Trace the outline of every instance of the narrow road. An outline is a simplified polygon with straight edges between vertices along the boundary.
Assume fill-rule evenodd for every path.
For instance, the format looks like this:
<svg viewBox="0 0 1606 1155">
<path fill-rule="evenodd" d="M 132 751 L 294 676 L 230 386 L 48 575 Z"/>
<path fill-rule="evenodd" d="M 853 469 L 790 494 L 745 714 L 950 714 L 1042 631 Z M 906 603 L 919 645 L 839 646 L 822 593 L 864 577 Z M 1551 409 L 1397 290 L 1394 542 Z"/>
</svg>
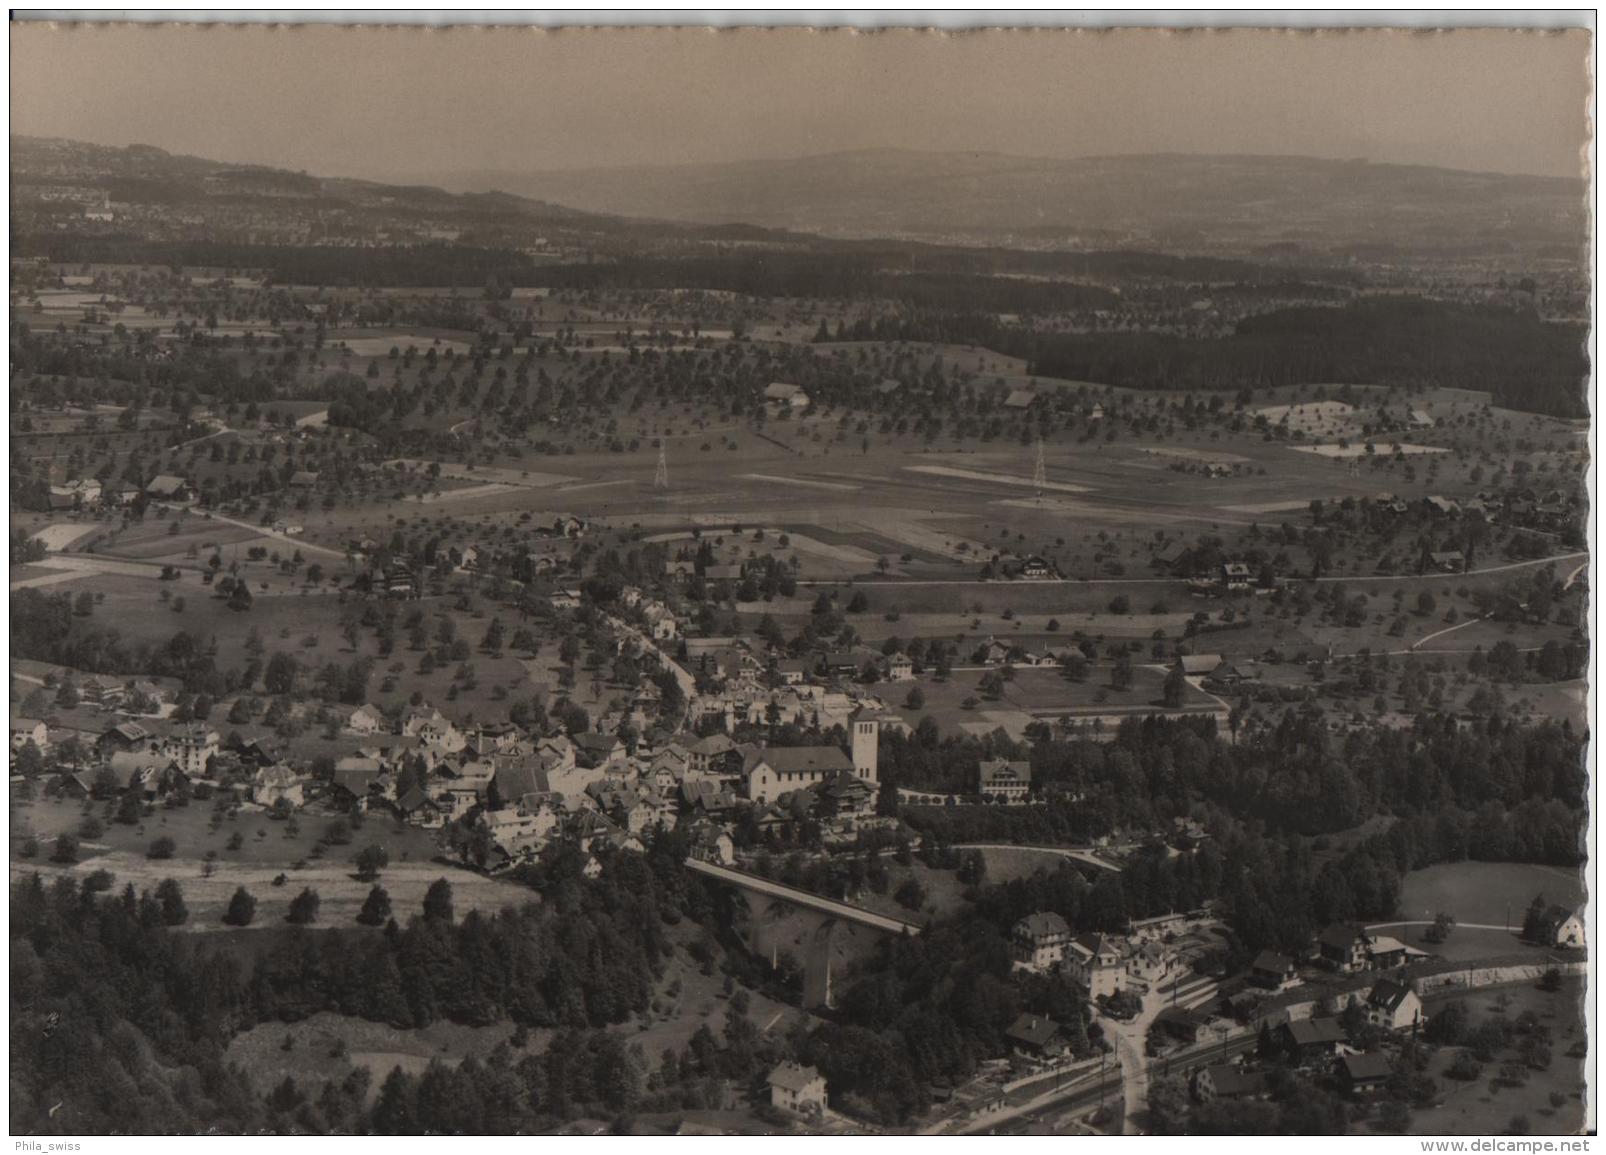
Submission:
<svg viewBox="0 0 1606 1155">
<path fill-rule="evenodd" d="M 1143 1038 L 1154 1015 L 1145 1013 L 1128 1025 L 1105 1018 L 1107 1036 L 1112 1038 L 1121 1064 L 1123 1105 L 1122 1135 L 1139 1133 L 1133 1118 L 1146 1110 L 1150 1072 L 1143 1053 Z M 1138 1035 L 1135 1042 L 1129 1033 Z"/>
<path fill-rule="evenodd" d="M 1473 617 L 1463 622 L 1445 628 L 1425 636 L 1412 643 L 1409 648 L 1414 651 L 1431 640 L 1489 619 L 1493 614 L 1487 614 L 1480 617 Z"/>
</svg>

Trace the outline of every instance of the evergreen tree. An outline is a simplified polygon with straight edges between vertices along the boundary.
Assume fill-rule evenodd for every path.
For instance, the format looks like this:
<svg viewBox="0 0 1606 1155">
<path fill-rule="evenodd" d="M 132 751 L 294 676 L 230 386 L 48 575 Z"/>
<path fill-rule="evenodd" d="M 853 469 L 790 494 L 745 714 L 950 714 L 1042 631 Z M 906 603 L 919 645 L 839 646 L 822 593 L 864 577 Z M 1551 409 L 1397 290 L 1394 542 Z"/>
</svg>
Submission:
<svg viewBox="0 0 1606 1155">
<path fill-rule="evenodd" d="M 387 891 L 382 887 L 375 884 L 370 891 L 356 919 L 359 923 L 369 926 L 382 926 L 391 918 L 391 903 Z"/>
<path fill-rule="evenodd" d="M 429 887 L 423 901 L 423 914 L 426 921 L 449 923 L 454 922 L 454 915 L 451 884 L 444 878 L 439 878 Z"/>
<path fill-rule="evenodd" d="M 160 905 L 162 922 L 167 926 L 178 926 L 187 921 L 188 913 L 179 882 L 172 879 L 164 879 L 156 889 L 156 898 Z"/>
<path fill-rule="evenodd" d="M 310 888 L 306 888 L 292 900 L 286 919 L 293 924 L 303 925 L 315 922 L 320 904 L 320 898 L 317 892 Z"/>
<path fill-rule="evenodd" d="M 257 903 L 256 899 L 242 886 L 237 889 L 231 899 L 223 921 L 228 924 L 239 927 L 248 926 L 253 921 Z"/>
</svg>

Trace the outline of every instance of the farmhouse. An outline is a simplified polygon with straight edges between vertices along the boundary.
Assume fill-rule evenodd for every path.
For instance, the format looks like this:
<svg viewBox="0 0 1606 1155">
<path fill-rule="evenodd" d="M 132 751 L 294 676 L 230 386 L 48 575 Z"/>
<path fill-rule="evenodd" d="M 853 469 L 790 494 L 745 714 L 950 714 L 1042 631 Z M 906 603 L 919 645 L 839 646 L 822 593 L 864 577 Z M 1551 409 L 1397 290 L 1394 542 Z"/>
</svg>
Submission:
<svg viewBox="0 0 1606 1155">
<path fill-rule="evenodd" d="M 193 498 L 193 489 L 183 478 L 164 474 L 155 476 L 146 486 L 145 491 L 148 496 L 161 500 L 176 502 L 187 502 Z"/>
<path fill-rule="evenodd" d="M 111 756 L 106 766 L 115 779 L 118 789 L 124 791 L 137 788 L 145 798 L 151 798 L 172 787 L 182 775 L 171 759 L 158 751 L 119 751 Z M 85 771 L 77 777 L 90 779 L 91 785 L 100 772 Z"/>
<path fill-rule="evenodd" d="M 800 1115 L 819 1115 L 825 1111 L 827 1100 L 827 1082 L 814 1066 L 803 1066 L 788 1060 L 771 1071 L 767 1079 L 771 1105 L 777 1109 Z"/>
<path fill-rule="evenodd" d="M 809 405 L 809 395 L 798 385 L 781 382 L 773 382 L 766 386 L 764 393 L 765 400 L 778 406 L 788 406 L 795 409 L 803 409 Z"/>
<path fill-rule="evenodd" d="M 1185 676 L 1207 676 L 1213 674 L 1215 670 L 1223 664 L 1223 657 L 1218 654 L 1187 654 L 1179 656 L 1177 664 Z"/>
<path fill-rule="evenodd" d="M 1036 398 L 1036 394 L 1032 390 L 1023 388 L 1013 390 L 1008 394 L 1003 403 L 1005 408 L 1022 410 L 1029 408 Z"/>
<path fill-rule="evenodd" d="M 1466 570 L 1466 559 L 1461 551 L 1429 552 L 1429 558 L 1432 568 L 1444 573 L 1460 573 Z"/>
<path fill-rule="evenodd" d="M 97 746 L 102 752 L 134 749 L 152 737 L 151 733 L 141 724 L 134 722 L 122 722 L 103 732 L 97 741 Z"/>
<path fill-rule="evenodd" d="M 96 674 L 85 680 L 80 686 L 80 692 L 83 700 L 100 706 L 104 709 L 113 709 L 123 700 L 126 691 L 122 685 L 114 679 Z"/>
</svg>

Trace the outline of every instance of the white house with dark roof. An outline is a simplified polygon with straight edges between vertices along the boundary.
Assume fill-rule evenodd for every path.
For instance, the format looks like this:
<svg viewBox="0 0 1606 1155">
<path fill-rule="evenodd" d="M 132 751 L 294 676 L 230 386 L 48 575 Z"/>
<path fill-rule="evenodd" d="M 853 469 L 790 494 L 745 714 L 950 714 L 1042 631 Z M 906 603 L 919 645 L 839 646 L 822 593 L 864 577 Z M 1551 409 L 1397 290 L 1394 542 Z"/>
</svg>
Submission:
<svg viewBox="0 0 1606 1155">
<path fill-rule="evenodd" d="M 1378 981 L 1368 994 L 1365 1008 L 1368 1020 L 1379 1027 L 1390 1030 L 1401 1030 L 1415 1026 L 1423 1021 L 1422 1002 L 1414 990 L 1406 984 L 1386 979 Z"/>
<path fill-rule="evenodd" d="M 767 1077 L 772 1107 L 791 1113 L 809 1116 L 823 1114 L 827 1103 L 827 1084 L 823 1075 L 814 1067 L 787 1061 L 774 1068 Z"/>
<path fill-rule="evenodd" d="M 980 763 L 978 770 L 978 793 L 984 796 L 998 798 L 1007 802 L 1023 802 L 1030 791 L 1032 774 L 1030 762 L 1018 760 L 988 760 Z"/>
<path fill-rule="evenodd" d="M 21 750 L 31 740 L 42 753 L 48 748 L 48 729 L 44 721 L 12 715 L 10 719 L 10 744 L 13 751 Z"/>
</svg>

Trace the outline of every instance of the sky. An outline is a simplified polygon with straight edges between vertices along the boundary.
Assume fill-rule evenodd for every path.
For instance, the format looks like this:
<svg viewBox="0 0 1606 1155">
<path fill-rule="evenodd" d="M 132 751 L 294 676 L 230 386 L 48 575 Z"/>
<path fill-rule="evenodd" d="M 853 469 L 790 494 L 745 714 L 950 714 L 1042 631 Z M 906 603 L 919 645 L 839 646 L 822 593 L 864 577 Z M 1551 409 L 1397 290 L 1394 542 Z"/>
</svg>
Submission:
<svg viewBox="0 0 1606 1155">
<path fill-rule="evenodd" d="M 1588 34 L 1497 30 L 1296 32 L 1259 30 L 978 32 L 649 29 L 456 29 L 143 25 L 11 24 L 11 131 L 118 145 L 141 143 L 223 161 L 260 163 L 326 175 L 402 180 L 465 171 L 519 171 L 787 157 L 882 147 L 1060 157 L 1161 152 L 1295 154 L 1517 173 L 1579 176 L 1588 132 Z"/>
</svg>

